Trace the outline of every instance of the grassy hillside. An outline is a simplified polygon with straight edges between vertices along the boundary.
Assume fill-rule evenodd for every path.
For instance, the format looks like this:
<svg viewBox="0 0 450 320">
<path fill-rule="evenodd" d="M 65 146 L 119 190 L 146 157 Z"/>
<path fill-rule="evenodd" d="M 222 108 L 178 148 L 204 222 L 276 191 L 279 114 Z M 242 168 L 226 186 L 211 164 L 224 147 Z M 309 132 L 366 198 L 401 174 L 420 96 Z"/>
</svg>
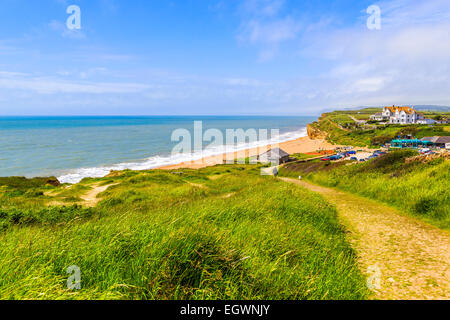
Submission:
<svg viewBox="0 0 450 320">
<path fill-rule="evenodd" d="M 431 127 L 427 125 L 380 125 L 368 123 L 364 124 L 355 122 L 355 120 L 368 120 L 371 115 L 382 110 L 380 109 L 368 108 L 368 109 L 349 111 L 336 111 L 323 114 L 320 120 L 311 124 L 312 128 L 328 133 L 327 140 L 331 143 L 336 144 L 357 146 L 364 147 L 376 147 L 389 141 L 400 135 L 412 134 L 420 139 L 426 136 L 444 135 L 448 135 L 450 131 L 450 125 L 435 125 Z M 447 113 L 430 112 L 426 115 L 431 117 L 439 114 L 448 117 Z"/>
<path fill-rule="evenodd" d="M 433 160 L 427 163 L 417 162 L 405 163 L 405 158 L 415 155 L 417 151 L 407 150 L 393 152 L 365 163 L 347 164 L 351 162 L 329 163 L 317 162 L 289 165 L 279 171 L 281 175 L 296 177 L 300 175 L 315 183 L 355 193 L 393 205 L 405 212 L 445 229 L 450 228 L 450 194 L 448 186 L 450 179 L 450 162 L 442 158 Z"/>
<path fill-rule="evenodd" d="M 362 299 L 367 297 L 364 279 L 357 269 L 354 252 L 346 241 L 344 228 L 338 223 L 335 208 L 318 195 L 271 177 L 261 176 L 259 166 L 213 166 L 200 170 L 181 170 L 175 173 L 160 171 L 133 172 L 126 171 L 104 179 L 86 179 L 80 184 L 68 189 L 64 186 L 49 186 L 44 180 L 0 179 L 0 299 Z M 79 205 L 83 193 L 90 189 L 93 183 L 116 184 L 101 194 L 103 200 L 95 208 L 85 208 Z M 69 291 L 66 287 L 66 269 L 73 264 L 81 268 L 82 291 Z M 56 202 L 67 206 L 47 206 Z"/>
</svg>

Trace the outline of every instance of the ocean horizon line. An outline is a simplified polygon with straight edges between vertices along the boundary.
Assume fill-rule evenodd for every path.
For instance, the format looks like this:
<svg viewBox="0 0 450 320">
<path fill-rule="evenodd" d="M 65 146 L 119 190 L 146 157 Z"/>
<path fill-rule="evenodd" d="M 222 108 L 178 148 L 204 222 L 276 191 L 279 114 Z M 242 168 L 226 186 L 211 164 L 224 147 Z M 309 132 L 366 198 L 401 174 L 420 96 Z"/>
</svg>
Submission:
<svg viewBox="0 0 450 320">
<path fill-rule="evenodd" d="M 316 117 L 320 116 L 320 113 L 316 114 L 253 114 L 231 114 L 227 115 L 215 114 L 199 114 L 191 115 L 187 114 L 181 115 L 169 114 L 165 115 L 151 114 L 126 114 L 122 115 L 118 114 L 109 115 L 95 114 L 90 115 L 86 114 L 72 115 L 57 115 L 59 114 L 47 115 L 38 114 L 34 115 L 0 115 L 0 118 L 24 118 L 22 119 L 31 118 L 68 118 L 75 117 L 79 118 L 102 117 L 108 118 L 121 117 L 172 117 L 176 118 L 191 117 L 273 117 L 293 117 L 291 116 L 300 117 Z"/>
</svg>

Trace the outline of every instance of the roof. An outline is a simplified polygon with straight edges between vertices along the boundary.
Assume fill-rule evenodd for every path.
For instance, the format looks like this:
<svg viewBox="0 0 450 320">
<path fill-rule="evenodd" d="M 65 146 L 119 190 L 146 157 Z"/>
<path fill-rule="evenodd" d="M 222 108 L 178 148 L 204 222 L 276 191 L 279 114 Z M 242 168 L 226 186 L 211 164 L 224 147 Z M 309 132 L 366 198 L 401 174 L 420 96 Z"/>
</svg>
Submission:
<svg viewBox="0 0 450 320">
<path fill-rule="evenodd" d="M 404 112 L 409 114 L 413 114 L 417 111 L 414 110 L 414 108 L 405 106 L 401 107 L 391 106 L 393 107 L 384 107 L 386 108 L 393 113 L 395 113 L 397 111 L 399 112 L 404 111 Z"/>
<path fill-rule="evenodd" d="M 435 143 L 441 144 L 450 143 L 450 136 L 441 136 L 443 137 L 439 137 Z"/>
<path fill-rule="evenodd" d="M 425 140 L 411 139 L 395 139 L 397 140 L 392 140 L 392 143 L 419 143 L 424 141 Z"/>
<path fill-rule="evenodd" d="M 288 156 L 289 156 L 289 154 L 283 150 L 279 148 L 269 149 L 268 151 L 261 154 L 260 153 L 260 157 L 264 156 L 268 156 L 270 158 L 274 157 L 275 158 L 282 158 Z"/>
<path fill-rule="evenodd" d="M 420 140 L 423 141 L 429 141 L 435 143 L 443 144 L 444 143 L 450 143 L 450 136 L 436 136 L 432 137 L 425 137 Z"/>
</svg>

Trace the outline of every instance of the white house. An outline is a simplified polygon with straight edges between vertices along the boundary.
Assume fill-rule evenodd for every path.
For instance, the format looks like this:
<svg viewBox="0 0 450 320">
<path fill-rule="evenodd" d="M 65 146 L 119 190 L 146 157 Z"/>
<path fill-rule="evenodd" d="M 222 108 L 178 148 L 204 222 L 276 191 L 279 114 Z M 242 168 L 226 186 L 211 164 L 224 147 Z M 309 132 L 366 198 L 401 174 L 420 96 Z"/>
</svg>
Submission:
<svg viewBox="0 0 450 320">
<path fill-rule="evenodd" d="M 435 120 L 426 118 L 425 119 L 417 120 L 416 123 L 419 124 L 435 124 L 436 122 Z"/>
<path fill-rule="evenodd" d="M 377 121 L 381 121 L 388 120 L 388 117 L 382 116 L 384 115 L 380 112 L 370 116 L 370 120 Z"/>
<path fill-rule="evenodd" d="M 389 123 L 394 124 L 413 124 L 420 120 L 424 120 L 423 114 L 416 112 L 413 107 L 399 107 L 394 106 L 390 107 L 384 107 L 382 113 L 382 117 L 389 119 Z"/>
</svg>

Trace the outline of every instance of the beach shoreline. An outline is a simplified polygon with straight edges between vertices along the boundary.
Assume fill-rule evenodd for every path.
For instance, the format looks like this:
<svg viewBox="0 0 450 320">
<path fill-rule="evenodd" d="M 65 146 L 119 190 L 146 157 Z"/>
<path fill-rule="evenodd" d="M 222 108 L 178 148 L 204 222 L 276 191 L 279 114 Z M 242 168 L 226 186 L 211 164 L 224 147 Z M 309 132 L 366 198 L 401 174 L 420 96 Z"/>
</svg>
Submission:
<svg viewBox="0 0 450 320">
<path fill-rule="evenodd" d="M 330 143 L 323 139 L 312 139 L 307 136 L 296 139 L 269 145 L 246 149 L 229 153 L 225 153 L 217 155 L 204 157 L 198 160 L 186 161 L 177 164 L 162 166 L 154 169 L 170 170 L 187 168 L 185 169 L 197 169 L 226 163 L 226 161 L 241 159 L 256 156 L 269 150 L 272 148 L 280 148 L 290 154 L 301 153 L 308 153 L 323 150 L 332 150 L 339 146 Z"/>
</svg>

